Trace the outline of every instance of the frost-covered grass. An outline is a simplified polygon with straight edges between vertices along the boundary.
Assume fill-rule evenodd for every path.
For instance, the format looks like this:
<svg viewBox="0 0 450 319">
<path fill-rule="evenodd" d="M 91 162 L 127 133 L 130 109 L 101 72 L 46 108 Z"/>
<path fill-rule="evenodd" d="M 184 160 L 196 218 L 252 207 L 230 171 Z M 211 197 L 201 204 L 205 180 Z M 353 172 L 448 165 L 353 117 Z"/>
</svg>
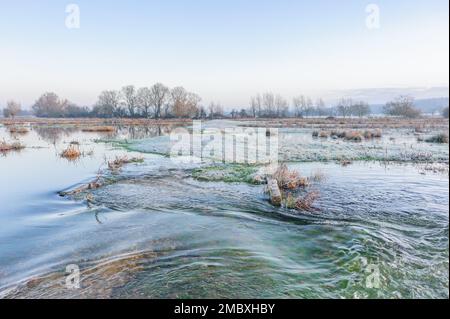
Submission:
<svg viewBox="0 0 450 319">
<path fill-rule="evenodd" d="M 403 129 L 391 129 L 383 131 L 383 136 L 375 139 L 367 139 L 347 140 L 332 136 L 321 138 L 313 137 L 313 130 L 309 129 L 283 129 L 280 135 L 279 161 L 297 161 L 304 162 L 327 161 L 340 161 L 344 160 L 355 161 L 381 161 L 404 162 L 448 162 L 449 156 L 448 146 L 444 145 L 425 143 L 418 142 L 416 136 L 411 130 Z"/>
<path fill-rule="evenodd" d="M 440 162 L 449 163 L 449 152 L 448 147 L 445 143 L 445 138 L 441 138 L 443 123 L 435 126 L 420 124 L 423 129 L 417 130 L 417 122 L 408 122 L 412 127 L 389 127 L 381 129 L 373 125 L 356 129 L 344 130 L 339 126 L 330 126 L 325 129 L 318 129 L 314 127 L 306 128 L 289 127 L 279 128 L 278 143 L 279 153 L 279 162 L 304 162 L 357 161 L 380 161 L 426 163 Z M 103 140 L 111 142 L 116 146 L 132 151 L 170 156 L 172 144 L 168 135 L 131 140 L 127 139 Z M 444 141 L 444 143 L 426 143 L 425 140 L 437 135 L 437 138 L 432 141 Z M 202 141 L 203 146 L 207 144 L 207 136 L 203 136 Z M 236 148 L 242 150 L 245 146 L 238 144 Z M 348 132 L 345 137 L 338 132 Z M 222 160 L 211 155 L 212 160 Z"/>
<path fill-rule="evenodd" d="M 252 184 L 258 184 L 259 182 L 255 175 L 258 170 L 257 166 L 234 164 L 224 164 L 222 165 L 215 165 L 207 167 L 197 168 L 192 170 L 192 177 L 198 180 L 203 181 L 219 181 L 232 183 L 235 182 L 242 182 Z"/>
</svg>

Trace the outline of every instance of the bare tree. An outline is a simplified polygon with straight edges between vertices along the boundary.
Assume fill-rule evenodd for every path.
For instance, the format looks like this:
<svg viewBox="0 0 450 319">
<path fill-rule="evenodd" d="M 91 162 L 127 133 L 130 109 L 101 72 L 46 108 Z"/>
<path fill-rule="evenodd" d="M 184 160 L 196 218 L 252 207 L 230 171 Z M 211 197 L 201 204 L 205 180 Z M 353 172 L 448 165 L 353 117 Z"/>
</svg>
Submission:
<svg viewBox="0 0 450 319">
<path fill-rule="evenodd" d="M 326 108 L 325 103 L 322 98 L 319 98 L 316 103 L 316 112 L 318 116 L 324 116 L 328 113 Z"/>
<path fill-rule="evenodd" d="M 304 96 L 305 95 L 299 95 L 301 96 L 294 97 L 293 101 L 294 109 L 294 113 L 296 117 L 302 117 L 307 115 L 309 111 L 308 108 L 309 105 L 307 104 L 312 104 L 312 103 L 311 99 Z"/>
<path fill-rule="evenodd" d="M 101 117 L 111 117 L 116 116 L 120 117 L 124 114 L 123 110 L 120 104 L 120 92 L 112 90 L 102 91 L 99 96 L 97 101 L 93 109 L 94 115 Z"/>
<path fill-rule="evenodd" d="M 250 104 L 250 112 L 252 116 L 252 117 L 256 118 L 258 109 L 256 99 L 255 97 L 251 97 Z"/>
<path fill-rule="evenodd" d="M 354 104 L 352 99 L 346 98 L 342 98 L 338 103 L 337 107 L 337 111 L 339 115 L 343 116 L 344 118 L 351 115 L 351 108 L 353 104 Z"/>
<path fill-rule="evenodd" d="M 186 105 L 185 107 L 187 112 L 187 116 L 189 117 L 193 117 L 198 113 L 199 105 L 199 104 L 201 100 L 200 96 L 198 94 L 190 92 L 188 92 L 187 97 Z"/>
<path fill-rule="evenodd" d="M 170 92 L 169 88 L 160 83 L 156 83 L 156 84 L 152 86 L 151 91 L 152 93 L 154 110 L 155 118 L 160 118 L 161 116 L 161 111 L 164 105 L 167 103 L 170 96 Z"/>
<path fill-rule="evenodd" d="M 275 102 L 276 116 L 279 117 L 286 117 L 289 108 L 289 104 L 281 95 L 277 94 L 275 98 Z"/>
<path fill-rule="evenodd" d="M 211 119 L 215 118 L 219 118 L 224 116 L 224 112 L 223 108 L 220 103 L 217 103 L 211 102 L 208 108 L 209 110 L 209 116 Z"/>
<path fill-rule="evenodd" d="M 258 93 L 255 97 L 256 106 L 257 110 L 257 114 L 259 118 L 262 114 L 262 98 L 260 94 Z"/>
<path fill-rule="evenodd" d="M 414 118 L 419 117 L 421 113 L 414 105 L 414 98 L 407 96 L 400 96 L 394 100 L 389 102 L 385 105 L 383 110 L 385 114 L 393 116 L 397 116 L 410 118 Z"/>
<path fill-rule="evenodd" d="M 294 116 L 296 117 L 300 117 L 302 116 L 301 107 L 302 106 L 301 99 L 300 97 L 294 97 L 292 101 Z"/>
<path fill-rule="evenodd" d="M 306 103 L 305 114 L 308 116 L 310 116 L 314 114 L 315 110 L 314 104 L 311 98 L 309 97 L 306 98 Z"/>
<path fill-rule="evenodd" d="M 127 109 L 128 110 L 128 114 L 130 117 L 134 117 L 137 106 L 137 93 L 135 88 L 133 85 L 123 86 L 122 91 L 123 99 L 124 99 L 123 103 Z"/>
<path fill-rule="evenodd" d="M 32 107 L 35 114 L 40 117 L 63 117 L 65 114 L 66 108 L 69 103 L 66 99 L 60 99 L 57 94 L 50 92 L 42 94 Z"/>
<path fill-rule="evenodd" d="M 20 114 L 21 110 L 21 104 L 12 100 L 11 100 L 7 102 L 6 110 L 5 108 L 4 113 L 4 115 L 6 115 L 10 116 L 13 118 L 19 114 Z M 5 116 L 6 117 L 8 116 Z"/>
<path fill-rule="evenodd" d="M 144 88 L 140 88 L 137 92 L 137 103 L 143 117 L 148 118 L 150 117 L 150 113 L 154 103 L 153 102 L 153 95 L 151 90 L 147 87 L 142 87 Z"/>
<path fill-rule="evenodd" d="M 265 116 L 270 117 L 274 116 L 275 112 L 275 97 L 273 93 L 267 92 L 263 94 L 262 98 L 262 102 L 264 110 L 264 114 Z"/>
<path fill-rule="evenodd" d="M 185 117 L 186 113 L 185 107 L 187 98 L 187 91 L 182 87 L 176 87 L 171 90 L 170 95 L 171 93 L 171 100 L 172 108 L 173 112 L 176 117 Z"/>
<path fill-rule="evenodd" d="M 370 107 L 368 103 L 363 101 L 359 101 L 351 105 L 351 114 L 360 117 L 362 117 L 367 115 L 370 114 Z"/>
<path fill-rule="evenodd" d="M 196 94 L 191 92 L 187 92 L 183 87 L 175 87 L 170 92 L 172 108 L 173 112 L 176 117 L 195 117 L 199 110 L 199 105 L 201 98 Z"/>
</svg>

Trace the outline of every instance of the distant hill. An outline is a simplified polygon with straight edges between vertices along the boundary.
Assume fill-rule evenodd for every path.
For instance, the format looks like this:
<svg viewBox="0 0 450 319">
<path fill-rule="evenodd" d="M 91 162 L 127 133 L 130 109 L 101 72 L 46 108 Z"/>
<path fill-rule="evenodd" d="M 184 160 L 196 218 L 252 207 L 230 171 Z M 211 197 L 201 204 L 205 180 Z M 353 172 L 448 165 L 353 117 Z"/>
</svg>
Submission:
<svg viewBox="0 0 450 319">
<path fill-rule="evenodd" d="M 449 106 L 449 98 L 447 97 L 442 97 L 440 98 L 415 99 L 415 106 L 422 111 L 422 112 L 427 114 L 436 113 L 440 112 L 443 108 Z M 384 104 L 373 104 L 372 103 L 371 108 L 373 114 L 379 114 L 383 113 L 383 108 Z"/>
</svg>

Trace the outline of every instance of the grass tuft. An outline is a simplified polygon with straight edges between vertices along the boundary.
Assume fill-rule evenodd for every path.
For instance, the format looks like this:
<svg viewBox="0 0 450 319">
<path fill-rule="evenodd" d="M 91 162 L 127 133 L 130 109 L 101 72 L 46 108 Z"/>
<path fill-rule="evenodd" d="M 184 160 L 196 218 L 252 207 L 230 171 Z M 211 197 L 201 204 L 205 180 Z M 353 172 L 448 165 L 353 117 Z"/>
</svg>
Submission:
<svg viewBox="0 0 450 319">
<path fill-rule="evenodd" d="M 81 153 L 77 146 L 71 144 L 62 152 L 61 152 L 60 156 L 69 160 L 74 160 L 78 159 L 81 155 Z"/>
</svg>

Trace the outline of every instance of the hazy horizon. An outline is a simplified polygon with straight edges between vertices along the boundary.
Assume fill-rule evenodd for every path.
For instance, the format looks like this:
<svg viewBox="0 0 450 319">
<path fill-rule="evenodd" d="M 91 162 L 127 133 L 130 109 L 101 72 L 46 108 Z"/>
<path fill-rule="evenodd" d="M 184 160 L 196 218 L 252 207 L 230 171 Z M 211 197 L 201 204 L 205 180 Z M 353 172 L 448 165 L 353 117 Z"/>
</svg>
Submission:
<svg viewBox="0 0 450 319">
<path fill-rule="evenodd" d="M 400 96 L 410 96 L 417 100 L 446 98 L 449 99 L 449 87 L 432 87 L 430 88 L 371 88 L 347 90 L 332 90 L 320 92 L 302 92 L 298 93 L 312 98 L 313 101 L 319 98 L 323 99 L 327 107 L 332 107 L 336 105 L 341 98 L 351 98 L 356 101 L 364 101 L 372 105 L 380 105 L 392 100 Z M 93 107 L 95 104 L 97 96 L 89 103 L 79 103 L 78 101 L 65 96 L 51 90 L 47 90 L 40 93 L 52 92 L 58 94 L 62 98 L 67 98 L 69 101 L 81 106 Z M 238 105 L 223 105 L 226 111 L 230 111 L 234 108 L 240 109 L 249 105 L 248 101 Z M 22 103 L 22 108 L 25 110 L 31 110 L 32 105 L 40 95 L 39 95 L 26 104 Z M 285 97 L 290 104 L 293 96 L 286 95 Z M 5 106 L 7 101 L 0 101 L 0 109 Z M 202 100 L 199 104 L 207 105 L 206 101 Z M 214 102 L 218 100 L 213 100 L 210 102 Z M 110 88 L 113 89 L 120 89 L 118 88 Z M 14 99 L 19 101 L 19 99 Z"/>
<path fill-rule="evenodd" d="M 368 25 L 366 20 L 375 13 L 367 8 L 369 2 L 357 0 L 349 1 L 344 5 L 328 0 L 311 2 L 269 1 L 229 1 L 225 3 L 169 1 L 130 2 L 122 3 L 102 1 L 73 1 L 79 8 L 79 27 L 68 27 L 66 20 L 74 11 L 66 12 L 67 1 L 22 1 L 3 3 L 0 15 L 0 33 L 2 40 L 0 55 L 0 106 L 10 99 L 19 100 L 26 109 L 44 92 L 52 91 L 80 105 L 93 105 L 101 90 L 118 89 L 124 85 L 149 86 L 159 81 L 171 87 L 181 86 L 200 95 L 203 103 L 218 102 L 227 108 L 249 105 L 249 97 L 259 92 L 269 91 L 290 97 L 301 94 L 322 97 L 331 103 L 341 95 L 354 94 L 371 103 L 381 103 L 396 92 L 408 92 L 417 98 L 428 97 L 448 97 L 449 62 L 448 1 L 374 1 L 380 11 L 376 27 Z"/>
</svg>

